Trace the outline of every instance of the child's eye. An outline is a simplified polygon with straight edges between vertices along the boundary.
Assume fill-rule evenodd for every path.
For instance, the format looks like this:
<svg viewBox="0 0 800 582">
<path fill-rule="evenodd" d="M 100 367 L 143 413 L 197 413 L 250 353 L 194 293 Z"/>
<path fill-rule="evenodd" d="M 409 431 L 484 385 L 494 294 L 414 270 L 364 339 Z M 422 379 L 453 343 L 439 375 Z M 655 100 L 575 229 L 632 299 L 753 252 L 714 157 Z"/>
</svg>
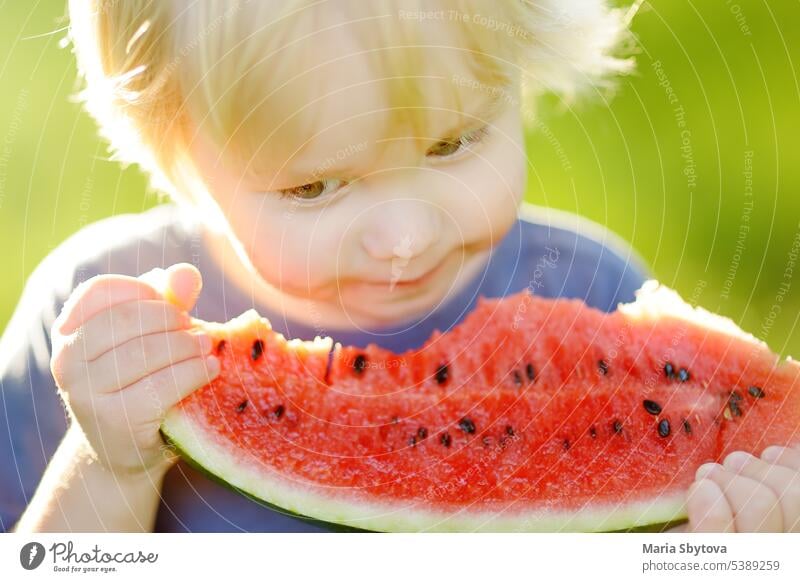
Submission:
<svg viewBox="0 0 800 582">
<path fill-rule="evenodd" d="M 456 139 L 442 140 L 427 150 L 426 155 L 436 158 L 453 158 L 467 151 L 472 146 L 480 142 L 485 139 L 489 132 L 488 124 L 466 133 Z"/>
<path fill-rule="evenodd" d="M 334 193 L 338 191 L 348 184 L 346 181 L 337 179 L 325 179 L 320 180 L 300 186 L 276 191 L 282 198 L 287 197 L 293 198 L 297 200 L 315 200 Z"/>
<path fill-rule="evenodd" d="M 448 140 L 442 140 L 427 150 L 426 155 L 441 159 L 453 159 L 459 157 L 473 146 L 485 139 L 489 132 L 488 124 L 468 132 L 456 139 Z M 337 192 L 350 183 L 346 181 L 337 179 L 324 179 L 291 188 L 274 191 L 283 198 L 292 198 L 299 201 L 314 201 Z"/>
</svg>

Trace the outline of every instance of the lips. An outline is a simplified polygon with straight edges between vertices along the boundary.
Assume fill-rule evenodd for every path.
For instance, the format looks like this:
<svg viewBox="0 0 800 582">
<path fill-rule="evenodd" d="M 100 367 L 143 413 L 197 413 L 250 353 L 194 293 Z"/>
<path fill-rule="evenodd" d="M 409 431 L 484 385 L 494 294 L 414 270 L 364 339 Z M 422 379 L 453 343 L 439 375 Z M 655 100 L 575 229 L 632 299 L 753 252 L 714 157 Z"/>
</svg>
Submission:
<svg viewBox="0 0 800 582">
<path fill-rule="evenodd" d="M 363 281 L 363 284 L 374 286 L 384 287 L 393 285 L 396 287 L 411 287 L 425 283 L 432 279 L 441 271 L 453 253 L 449 254 L 434 267 L 417 278 L 394 281 L 394 284 L 391 280 L 371 281 Z"/>
<path fill-rule="evenodd" d="M 415 279 L 407 280 L 401 280 L 395 281 L 394 285 L 403 287 L 404 286 L 411 286 L 423 283 L 433 278 L 437 274 L 441 271 L 442 267 L 445 263 L 447 259 L 445 259 L 432 269 L 419 277 Z"/>
</svg>

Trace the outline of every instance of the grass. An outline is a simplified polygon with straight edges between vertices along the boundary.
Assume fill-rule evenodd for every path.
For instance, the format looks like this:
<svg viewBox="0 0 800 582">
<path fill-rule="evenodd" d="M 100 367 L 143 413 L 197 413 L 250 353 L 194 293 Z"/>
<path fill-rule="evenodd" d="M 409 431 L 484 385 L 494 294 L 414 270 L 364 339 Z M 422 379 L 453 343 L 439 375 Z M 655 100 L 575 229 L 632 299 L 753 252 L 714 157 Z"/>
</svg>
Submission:
<svg viewBox="0 0 800 582">
<path fill-rule="evenodd" d="M 601 95 L 569 105 L 550 97 L 541 102 L 539 129 L 526 136 L 531 167 L 527 198 L 536 203 L 573 211 L 604 224 L 630 241 L 650 264 L 657 277 L 700 305 L 730 317 L 783 354 L 800 355 L 800 256 L 792 264 L 792 249 L 800 246 L 800 164 L 796 162 L 797 131 L 800 126 L 800 88 L 795 64 L 800 56 L 800 41 L 790 26 L 800 15 L 797 3 L 753 0 L 720 3 L 660 0 L 645 5 L 632 26 L 639 40 L 637 73 L 620 81 L 615 96 Z M 69 97 L 76 89 L 72 53 L 58 44 L 64 35 L 63 2 L 2 3 L 0 25 L 0 128 L 0 241 L 5 249 L 0 290 L 0 328 L 4 327 L 18 300 L 27 276 L 45 255 L 82 226 L 112 214 L 140 211 L 157 203 L 139 172 L 108 161 L 104 144 L 98 140 L 93 123 Z"/>
</svg>

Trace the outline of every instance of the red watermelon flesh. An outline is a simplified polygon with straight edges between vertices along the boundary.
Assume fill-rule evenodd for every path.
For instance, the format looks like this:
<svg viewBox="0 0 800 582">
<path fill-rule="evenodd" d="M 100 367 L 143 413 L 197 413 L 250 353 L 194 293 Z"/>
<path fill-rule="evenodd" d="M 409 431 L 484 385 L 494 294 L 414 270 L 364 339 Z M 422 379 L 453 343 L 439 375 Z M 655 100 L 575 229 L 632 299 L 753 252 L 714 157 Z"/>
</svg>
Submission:
<svg viewBox="0 0 800 582">
<path fill-rule="evenodd" d="M 248 496 L 305 516 L 358 528 L 386 531 L 610 531 L 685 520 L 685 495 L 698 466 L 738 449 L 757 454 L 767 446 L 800 443 L 800 365 L 791 359 L 781 361 L 767 346 L 726 319 L 687 305 L 675 292 L 651 280 L 637 293 L 637 300 L 608 315 L 577 300 L 537 298 L 526 291 L 501 299 L 480 299 L 477 308 L 448 333 L 435 332 L 420 349 L 396 354 L 372 345 L 364 349 L 332 345 L 332 339 L 286 340 L 252 310 L 225 324 L 197 322 L 216 339 L 222 371 L 214 381 L 189 396 L 169 412 L 161 431 L 193 464 Z"/>
</svg>

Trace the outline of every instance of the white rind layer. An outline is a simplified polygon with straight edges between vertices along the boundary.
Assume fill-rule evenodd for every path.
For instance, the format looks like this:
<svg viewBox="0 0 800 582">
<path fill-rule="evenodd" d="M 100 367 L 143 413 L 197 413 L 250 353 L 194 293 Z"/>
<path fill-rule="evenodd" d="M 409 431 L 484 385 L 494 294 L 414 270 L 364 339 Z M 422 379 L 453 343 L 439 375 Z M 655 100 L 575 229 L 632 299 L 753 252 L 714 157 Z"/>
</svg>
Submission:
<svg viewBox="0 0 800 582">
<path fill-rule="evenodd" d="M 683 320 L 695 326 L 717 331 L 729 336 L 739 338 L 762 348 L 763 352 L 772 355 L 766 343 L 740 328 L 732 319 L 709 311 L 699 306 L 695 307 L 686 302 L 676 291 L 660 283 L 654 279 L 648 279 L 635 293 L 635 302 L 618 304 L 618 311 L 626 316 L 630 321 L 645 320 L 659 320 L 664 317 L 671 317 Z"/>
<path fill-rule="evenodd" d="M 667 495 L 648 500 L 597 506 L 576 511 L 540 510 L 523 511 L 514 506 L 506 511 L 471 511 L 467 508 L 453 513 L 422 506 L 423 502 L 394 501 L 370 501 L 342 489 L 309 485 L 287 479 L 274 472 L 243 461 L 241 455 L 226 450 L 224 445 L 211 438 L 179 407 L 174 407 L 167 415 L 161 429 L 184 455 L 223 481 L 252 496 L 289 511 L 319 520 L 367 530 L 394 532 L 589 532 L 612 531 L 682 520 L 686 518 L 685 491 L 679 490 Z"/>
</svg>

